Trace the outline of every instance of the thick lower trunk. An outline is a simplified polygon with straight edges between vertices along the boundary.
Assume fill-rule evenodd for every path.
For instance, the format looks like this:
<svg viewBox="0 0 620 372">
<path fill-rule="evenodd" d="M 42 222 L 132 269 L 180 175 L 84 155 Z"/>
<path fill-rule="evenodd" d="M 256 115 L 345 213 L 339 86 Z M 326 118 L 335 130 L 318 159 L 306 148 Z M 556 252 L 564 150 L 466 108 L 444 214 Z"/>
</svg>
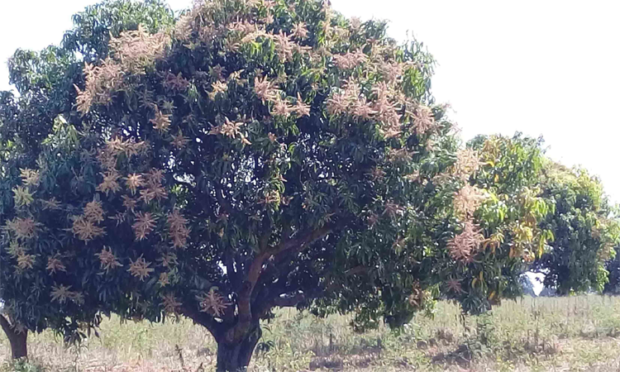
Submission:
<svg viewBox="0 0 620 372">
<path fill-rule="evenodd" d="M 25 332 L 23 333 L 15 333 L 13 336 L 9 337 L 11 347 L 12 357 L 14 359 L 28 358 L 27 343 L 27 333 Z"/>
<path fill-rule="evenodd" d="M 14 328 L 9 323 L 7 319 L 2 315 L 0 315 L 0 324 L 8 339 L 11 347 L 12 358 L 15 359 L 27 358 L 28 354 L 27 349 L 27 331 L 21 332 L 16 332 Z"/>
<path fill-rule="evenodd" d="M 249 364 L 255 348 L 262 334 L 260 326 L 256 325 L 253 329 L 244 339 L 237 343 L 231 344 L 222 342 L 218 343 L 217 356 L 217 372 L 242 372 L 246 371 Z"/>
</svg>

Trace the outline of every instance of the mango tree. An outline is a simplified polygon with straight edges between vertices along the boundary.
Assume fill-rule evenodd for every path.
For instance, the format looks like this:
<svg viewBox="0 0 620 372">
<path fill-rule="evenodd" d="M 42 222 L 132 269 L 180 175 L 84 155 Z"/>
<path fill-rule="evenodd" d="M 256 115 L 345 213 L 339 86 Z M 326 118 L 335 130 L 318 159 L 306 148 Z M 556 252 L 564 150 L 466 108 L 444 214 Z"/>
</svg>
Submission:
<svg viewBox="0 0 620 372">
<path fill-rule="evenodd" d="M 64 322 L 94 324 L 90 317 L 82 319 L 76 315 L 112 311 L 122 316 L 160 320 L 163 314 L 181 314 L 208 328 L 218 342 L 218 370 L 235 370 L 247 366 L 260 334 L 260 319 L 270 318 L 273 307 L 320 305 L 320 300 L 341 292 L 345 301 L 339 301 L 341 311 L 360 310 L 360 323 L 372 323 L 376 318 L 399 319 L 421 307 L 419 270 L 410 270 L 395 252 L 408 245 L 403 229 L 414 221 L 432 190 L 428 181 L 449 166 L 448 152 L 455 146 L 450 124 L 442 119 L 443 108 L 435 106 L 429 91 L 433 60 L 416 41 L 400 46 L 385 36 L 385 23 L 343 19 L 326 5 L 313 1 L 277 2 L 219 1 L 196 5 L 171 27 L 158 31 L 144 26 L 112 36 L 99 55 L 65 37 L 84 55 L 83 80 L 74 79 L 75 91 L 67 93 L 71 109 L 56 112 L 54 124 L 36 121 L 22 125 L 37 136 L 17 135 L 34 146 L 9 153 L 27 155 L 32 161 L 10 164 L 4 195 L 6 201 L 2 272 L 7 278 L 26 277 L 22 282 L 4 280 L 1 287 L 15 323 L 33 331 L 51 324 L 43 313 L 27 314 L 32 298 Z M 79 23 L 77 35 L 88 34 L 88 22 Z"/>
<path fill-rule="evenodd" d="M 479 136 L 472 140 L 465 149 L 460 151 L 451 177 L 438 176 L 440 188 L 448 188 L 453 194 L 451 203 L 444 203 L 455 222 L 456 230 L 445 244 L 444 253 L 453 259 L 440 259 L 434 266 L 439 278 L 434 280 L 441 285 L 440 293 L 461 303 L 465 311 L 476 314 L 489 310 L 503 298 L 515 299 L 523 294 L 519 278 L 533 263 L 540 259 L 549 241 L 553 240 L 553 231 L 543 228 L 539 224 L 553 208 L 542 196 L 542 190 L 538 187 L 542 173 L 544 157 L 539 141 L 518 134 L 513 137 L 494 136 Z M 444 227 L 438 230 L 450 231 Z"/>
<path fill-rule="evenodd" d="M 591 290 L 602 292 L 609 280 L 610 270 L 612 281 L 618 276 L 612 263 L 606 268 L 606 262 L 613 262 L 616 253 L 615 248 L 620 241 L 620 225 L 616 215 L 605 194 L 602 185 L 598 179 L 592 176 L 584 169 L 569 169 L 550 160 L 546 167 L 542 186 L 544 190 L 543 197 L 554 204 L 554 212 L 549 215 L 539 224 L 544 228 L 554 231 L 555 238 L 535 267 L 546 274 L 544 284 L 555 289 L 560 295 Z"/>
<path fill-rule="evenodd" d="M 110 302 L 99 296 L 88 281 L 89 273 L 95 271 L 88 262 L 92 261 L 92 253 L 71 247 L 71 241 L 58 240 L 53 231 L 66 223 L 65 217 L 72 212 L 54 198 L 65 192 L 73 197 L 76 183 L 70 183 L 74 174 L 70 168 L 58 169 L 48 161 L 73 150 L 69 143 L 76 134 L 65 125 L 67 120 L 79 120 L 80 116 L 74 108 L 77 93 L 73 86 L 84 81 L 82 72 L 84 61 L 92 62 L 107 57 L 110 37 L 117 37 L 124 31 L 137 29 L 139 25 L 153 32 L 162 27 L 169 27 L 174 21 L 173 14 L 165 4 L 154 0 L 139 3 L 123 0 L 91 6 L 74 16 L 74 28 L 67 32 L 60 46 L 51 46 L 39 52 L 17 50 L 9 62 L 10 81 L 20 95 L 0 91 L 0 221 L 4 227 L 0 253 L 0 298 L 4 299 L 0 323 L 10 342 L 13 358 L 27 357 L 27 332 L 51 328 L 65 335 L 68 340 L 76 340 L 100 321 L 99 311 L 110 307 Z"/>
</svg>

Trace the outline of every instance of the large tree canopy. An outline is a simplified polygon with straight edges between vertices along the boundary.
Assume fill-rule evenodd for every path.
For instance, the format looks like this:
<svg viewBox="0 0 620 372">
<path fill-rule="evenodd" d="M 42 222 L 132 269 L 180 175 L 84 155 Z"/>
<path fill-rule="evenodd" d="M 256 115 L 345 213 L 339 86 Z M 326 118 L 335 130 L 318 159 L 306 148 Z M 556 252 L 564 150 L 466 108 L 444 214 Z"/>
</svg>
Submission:
<svg viewBox="0 0 620 372">
<path fill-rule="evenodd" d="M 16 98 L 5 92 L 0 103 L 0 137 L 2 148 L 0 270 L 0 297 L 6 300 L 8 329 L 15 334 L 51 327 L 72 338 L 84 327 L 97 326 L 100 313 L 116 312 L 123 317 L 158 321 L 171 314 L 187 316 L 208 329 L 218 342 L 218 369 L 224 371 L 246 367 L 261 333 L 259 320 L 271 318 L 273 308 L 281 306 L 310 307 L 315 313 L 356 312 L 355 327 L 373 327 L 381 318 L 394 327 L 407 322 L 415 311 L 427 309 L 441 293 L 461 302 L 467 312 L 482 313 L 502 298 L 520 295 L 519 275 L 542 255 L 553 237 L 553 229 L 541 222 L 553 208 L 540 187 L 542 156 L 538 142 L 526 138 L 480 137 L 462 150 L 442 107 L 435 104 L 430 91 L 434 60 L 416 40 L 400 46 L 386 36 L 384 22 L 349 20 L 333 12 L 327 4 L 312 0 L 277 1 L 217 0 L 199 3 L 176 20 L 161 2 L 106 2 L 74 17 L 75 28 L 67 33 L 60 47 L 51 47 L 40 53 L 17 52 L 11 63 L 11 78 L 21 94 Z"/>
<path fill-rule="evenodd" d="M 398 275 L 370 263 L 395 264 L 394 248 L 404 244 L 402 229 L 414 221 L 417 207 L 424 207 L 427 185 L 420 180 L 442 171 L 442 160 L 433 148 L 451 147 L 450 125 L 441 120 L 442 108 L 434 107 L 428 91 L 433 60 L 414 42 L 400 48 L 385 36 L 384 23 L 348 21 L 316 1 L 264 2 L 218 1 L 197 6 L 182 17 L 174 28 L 157 31 L 142 27 L 110 37 L 108 51 L 101 47 L 101 37 L 89 31 L 88 16 L 76 17 L 77 30 L 66 37 L 68 63 L 72 62 L 71 48 L 85 55 L 84 82 L 75 80 L 77 93 L 71 110 L 58 110 L 53 125 L 43 119 L 26 123 L 5 142 L 10 147 L 19 140 L 33 143 L 11 154 L 25 153 L 30 161 L 12 163 L 3 179 L 5 192 L 2 293 L 15 325 L 36 331 L 42 327 L 90 322 L 95 311 L 112 309 L 122 315 L 158 319 L 163 311 L 183 314 L 208 328 L 220 344 L 219 368 L 228 370 L 246 365 L 260 333 L 258 320 L 268 317 L 273 306 L 307 304 L 329 290 L 345 288 L 355 294 L 346 305 L 350 310 L 366 308 L 364 304 L 387 303 L 372 314 L 372 318 L 415 310 L 414 301 L 402 301 L 417 291 L 415 274 L 401 268 Z M 347 285 L 346 276 L 367 276 L 373 273 L 372 291 Z M 23 90 L 34 89 L 26 81 Z"/>
</svg>

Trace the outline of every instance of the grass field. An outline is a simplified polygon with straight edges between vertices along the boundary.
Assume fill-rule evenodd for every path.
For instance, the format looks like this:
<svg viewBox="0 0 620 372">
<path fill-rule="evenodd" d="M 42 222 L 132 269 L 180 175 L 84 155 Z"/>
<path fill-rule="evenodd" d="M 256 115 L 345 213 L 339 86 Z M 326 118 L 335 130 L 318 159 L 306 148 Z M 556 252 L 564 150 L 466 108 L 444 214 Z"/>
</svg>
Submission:
<svg viewBox="0 0 620 372">
<path fill-rule="evenodd" d="M 458 307 L 446 302 L 439 303 L 434 318 L 418 316 L 398 334 L 384 327 L 364 334 L 355 334 L 348 325 L 349 316 L 337 316 L 321 319 L 291 310 L 279 311 L 275 320 L 266 325 L 251 368 L 252 371 L 306 371 L 310 370 L 381 371 L 603 371 L 620 371 L 620 298 L 591 295 L 565 298 L 525 298 L 516 302 L 506 301 L 489 314 L 478 317 L 461 317 Z M 118 318 L 111 318 L 102 325 L 99 338 L 94 337 L 77 346 L 66 347 L 49 332 L 29 338 L 31 360 L 30 364 L 16 365 L 4 364 L 4 370 L 37 371 L 212 371 L 214 366 L 216 345 L 205 330 L 185 320 L 163 324 L 136 323 L 130 322 L 121 325 Z M 0 358 L 8 360 L 8 340 L 0 338 Z"/>
</svg>

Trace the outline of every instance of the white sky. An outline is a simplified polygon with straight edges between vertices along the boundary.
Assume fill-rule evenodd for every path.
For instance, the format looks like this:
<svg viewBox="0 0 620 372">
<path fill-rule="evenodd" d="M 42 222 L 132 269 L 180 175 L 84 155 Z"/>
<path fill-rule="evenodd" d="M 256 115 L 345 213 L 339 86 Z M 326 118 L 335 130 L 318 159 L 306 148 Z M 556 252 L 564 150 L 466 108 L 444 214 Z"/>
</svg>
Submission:
<svg viewBox="0 0 620 372">
<path fill-rule="evenodd" d="M 613 0 L 572 1 L 568 0 L 472 1 L 448 0 L 332 0 L 334 8 L 347 16 L 390 20 L 390 36 L 403 40 L 408 29 L 425 44 L 439 62 L 432 88 L 439 101 L 450 103 L 454 110 L 452 116 L 458 123 L 466 140 L 477 134 L 512 134 L 518 130 L 532 136 L 544 135 L 551 156 L 567 165 L 581 164 L 601 178 L 613 200 L 620 202 L 620 173 L 617 169 L 616 146 L 620 147 L 620 116 L 614 114 L 620 102 L 620 25 L 616 18 L 620 11 L 620 2 Z M 0 0 L 0 67 L 0 89 L 9 89 L 6 61 L 17 47 L 36 50 L 60 41 L 64 30 L 71 27 L 70 16 L 95 0 L 38 0 L 20 1 Z M 174 10 L 189 6 L 192 0 L 168 0 Z"/>
</svg>

